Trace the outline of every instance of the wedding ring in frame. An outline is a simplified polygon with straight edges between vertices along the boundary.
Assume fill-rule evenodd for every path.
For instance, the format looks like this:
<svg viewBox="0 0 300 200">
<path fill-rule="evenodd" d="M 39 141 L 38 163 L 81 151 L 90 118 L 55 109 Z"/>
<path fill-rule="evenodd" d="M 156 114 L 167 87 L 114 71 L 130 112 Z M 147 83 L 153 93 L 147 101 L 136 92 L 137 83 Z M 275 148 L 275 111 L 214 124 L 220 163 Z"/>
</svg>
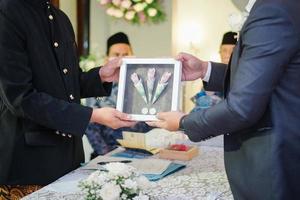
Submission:
<svg viewBox="0 0 300 200">
<path fill-rule="evenodd" d="M 157 111 L 156 110 L 155 108 L 151 108 L 149 111 L 149 112 L 151 115 L 155 115 Z"/>
<path fill-rule="evenodd" d="M 141 113 L 145 115 L 148 114 L 148 108 L 144 107 L 145 108 L 142 108 L 141 112 L 143 112 Z"/>
</svg>

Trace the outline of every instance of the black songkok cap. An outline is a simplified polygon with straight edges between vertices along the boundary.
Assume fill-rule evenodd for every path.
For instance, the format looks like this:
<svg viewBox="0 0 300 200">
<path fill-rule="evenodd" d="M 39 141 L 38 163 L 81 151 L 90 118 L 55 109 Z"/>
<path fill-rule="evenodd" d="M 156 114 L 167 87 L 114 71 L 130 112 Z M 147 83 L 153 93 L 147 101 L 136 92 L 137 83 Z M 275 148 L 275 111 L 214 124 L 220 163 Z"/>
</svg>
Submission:
<svg viewBox="0 0 300 200">
<path fill-rule="evenodd" d="M 221 45 L 232 44 L 230 45 L 235 45 L 237 43 L 237 39 L 238 35 L 236 32 L 228 32 L 224 34 L 223 37 Z"/>
<path fill-rule="evenodd" d="M 117 32 L 119 33 L 116 33 L 108 38 L 107 43 L 107 52 L 106 50 L 107 55 L 108 55 L 110 47 L 115 44 L 117 44 L 121 43 L 130 45 L 130 43 L 128 37 L 125 33 L 121 32 Z"/>
</svg>

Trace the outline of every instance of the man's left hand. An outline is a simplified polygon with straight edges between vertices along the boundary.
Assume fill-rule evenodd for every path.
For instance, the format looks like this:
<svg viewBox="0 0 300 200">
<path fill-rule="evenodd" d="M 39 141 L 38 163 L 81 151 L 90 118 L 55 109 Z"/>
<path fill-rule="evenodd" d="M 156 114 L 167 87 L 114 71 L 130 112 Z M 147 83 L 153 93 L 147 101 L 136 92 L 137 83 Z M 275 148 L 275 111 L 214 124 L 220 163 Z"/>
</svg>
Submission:
<svg viewBox="0 0 300 200">
<path fill-rule="evenodd" d="M 117 82 L 119 78 L 119 73 L 122 62 L 121 58 L 114 58 L 108 62 L 102 67 L 100 68 L 99 73 L 100 77 L 102 82 Z"/>
<path fill-rule="evenodd" d="M 151 126 L 165 129 L 171 131 L 177 131 L 179 128 L 179 124 L 180 120 L 185 114 L 181 112 L 177 112 L 171 111 L 173 112 L 162 112 L 157 114 L 157 118 L 161 121 L 157 121 L 145 122 L 150 126 Z"/>
</svg>

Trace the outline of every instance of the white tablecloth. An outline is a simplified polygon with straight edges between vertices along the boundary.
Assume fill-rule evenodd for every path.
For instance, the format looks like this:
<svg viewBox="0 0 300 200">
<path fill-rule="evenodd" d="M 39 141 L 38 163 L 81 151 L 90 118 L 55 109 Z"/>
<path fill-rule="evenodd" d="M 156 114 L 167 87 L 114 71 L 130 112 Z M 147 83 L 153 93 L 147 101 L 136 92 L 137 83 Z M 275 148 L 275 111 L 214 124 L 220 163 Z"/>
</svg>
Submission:
<svg viewBox="0 0 300 200">
<path fill-rule="evenodd" d="M 181 163 L 186 164 L 186 168 L 173 174 L 168 176 L 157 182 L 156 187 L 151 190 L 150 194 L 152 198 L 150 199 L 161 200 L 223 200 L 233 199 L 226 176 L 224 168 L 223 153 L 223 149 L 218 147 L 208 147 L 202 146 L 200 148 L 200 152 L 199 156 L 190 161 Z M 81 200 L 83 197 L 77 185 L 79 181 L 87 177 L 92 171 L 80 168 L 66 175 L 53 183 L 30 195 L 22 199 L 25 200 L 76 200 Z"/>
</svg>

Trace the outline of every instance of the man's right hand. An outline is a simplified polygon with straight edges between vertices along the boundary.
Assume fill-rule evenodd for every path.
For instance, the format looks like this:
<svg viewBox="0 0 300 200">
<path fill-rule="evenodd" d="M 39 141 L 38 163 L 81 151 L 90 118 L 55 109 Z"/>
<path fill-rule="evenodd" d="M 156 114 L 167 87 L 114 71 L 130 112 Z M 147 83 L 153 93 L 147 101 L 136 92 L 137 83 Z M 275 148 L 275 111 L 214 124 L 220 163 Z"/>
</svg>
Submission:
<svg viewBox="0 0 300 200">
<path fill-rule="evenodd" d="M 129 115 L 116 110 L 116 109 L 108 107 L 103 108 L 93 109 L 93 111 L 90 122 L 95 123 L 97 123 L 116 129 L 123 127 L 131 127 L 135 125 L 137 123 L 133 121 L 132 122 Z"/>
<path fill-rule="evenodd" d="M 192 81 L 200 78 L 203 79 L 207 71 L 208 66 L 208 62 L 203 61 L 194 56 L 190 54 L 185 53 L 181 53 L 175 58 L 178 60 L 182 62 L 182 81 Z"/>
<path fill-rule="evenodd" d="M 116 58 L 109 60 L 105 65 L 100 68 L 99 73 L 100 77 L 102 82 L 117 82 L 119 79 L 119 75 L 120 67 L 122 63 L 122 59 L 120 58 Z"/>
</svg>

